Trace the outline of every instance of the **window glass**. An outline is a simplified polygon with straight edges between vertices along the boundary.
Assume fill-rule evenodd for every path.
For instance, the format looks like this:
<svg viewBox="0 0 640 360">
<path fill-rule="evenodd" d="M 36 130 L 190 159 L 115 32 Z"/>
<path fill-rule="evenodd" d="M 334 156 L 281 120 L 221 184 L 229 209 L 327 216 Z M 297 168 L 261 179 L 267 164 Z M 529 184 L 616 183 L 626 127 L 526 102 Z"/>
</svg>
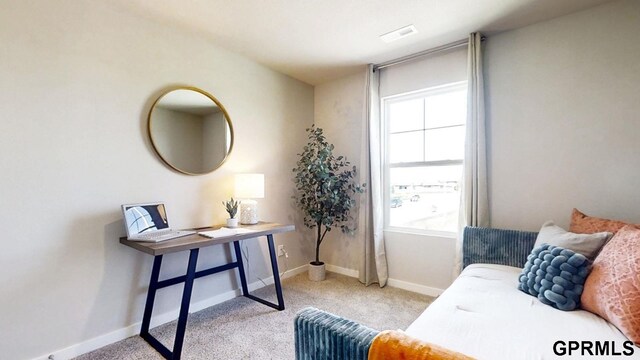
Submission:
<svg viewBox="0 0 640 360">
<path fill-rule="evenodd" d="M 389 116 L 394 120 L 389 123 L 389 131 L 392 133 L 402 132 L 416 130 L 422 130 L 424 127 L 424 100 L 421 98 L 394 103 L 389 103 Z"/>
<path fill-rule="evenodd" d="M 385 227 L 395 229 L 407 229 L 413 231 L 457 232 L 460 202 L 460 189 L 464 152 L 467 92 L 466 83 L 458 83 L 382 100 L 386 133 L 384 148 L 387 153 L 384 169 L 385 175 Z"/>
<path fill-rule="evenodd" d="M 414 229 L 424 229 L 453 232 L 457 231 L 460 200 L 460 183 L 462 171 L 462 165 L 430 167 L 429 166 L 392 168 L 389 175 L 390 191 L 389 226 Z"/>
<path fill-rule="evenodd" d="M 425 110 L 426 128 L 433 128 L 456 125 L 464 125 L 466 121 L 466 116 L 467 110 L 466 106 L 467 98 L 467 93 L 466 89 L 460 89 L 455 91 L 438 93 L 425 97 Z"/>
<path fill-rule="evenodd" d="M 389 148 L 389 158 L 391 163 L 402 163 L 423 161 L 424 147 L 424 133 L 421 129 L 420 131 L 398 133 L 396 134 L 390 134 L 389 139 L 390 139 Z"/>
<path fill-rule="evenodd" d="M 428 161 L 455 160 L 462 160 L 464 156 L 465 126 L 456 126 L 452 127 L 435 129 L 425 131 L 425 160 Z"/>
</svg>

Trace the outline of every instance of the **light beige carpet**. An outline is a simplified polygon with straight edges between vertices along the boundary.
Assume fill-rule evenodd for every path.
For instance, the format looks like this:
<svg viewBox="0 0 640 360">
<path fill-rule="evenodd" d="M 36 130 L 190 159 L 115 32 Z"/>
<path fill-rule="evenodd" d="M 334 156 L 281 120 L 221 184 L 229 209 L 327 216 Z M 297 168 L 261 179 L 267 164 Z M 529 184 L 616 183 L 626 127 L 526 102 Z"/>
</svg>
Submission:
<svg viewBox="0 0 640 360">
<path fill-rule="evenodd" d="M 239 297 L 189 315 L 182 355 L 182 359 L 283 359 L 294 359 L 294 332 L 293 319 L 298 311 L 307 306 L 313 306 L 362 323 L 377 330 L 394 329 L 405 329 L 432 302 L 433 298 L 390 287 L 381 288 L 376 284 L 366 287 L 356 279 L 327 272 L 327 280 L 317 283 L 308 281 L 306 273 L 284 280 L 282 284 L 286 310 L 278 311 L 243 297 Z M 163 359 L 159 354 L 137 335 L 75 358 L 81 360 L 122 359 Z M 151 333 L 170 349 L 173 345 L 176 321 L 152 329 Z M 275 301 L 275 291 L 273 285 L 256 291 L 255 295 Z"/>
</svg>

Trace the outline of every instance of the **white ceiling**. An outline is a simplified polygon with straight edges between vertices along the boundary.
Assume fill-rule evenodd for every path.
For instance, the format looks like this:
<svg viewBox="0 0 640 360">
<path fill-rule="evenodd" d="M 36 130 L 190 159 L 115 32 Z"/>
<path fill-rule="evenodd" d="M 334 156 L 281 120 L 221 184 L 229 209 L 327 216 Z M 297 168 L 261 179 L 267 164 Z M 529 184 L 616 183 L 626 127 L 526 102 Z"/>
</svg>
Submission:
<svg viewBox="0 0 640 360">
<path fill-rule="evenodd" d="M 470 32 L 479 31 L 489 34 L 520 27 L 592 7 L 613 0 L 208 0 L 111 0 L 117 5 L 140 16 L 149 17 L 169 26 L 176 26 L 205 36 L 218 45 L 251 58 L 273 69 L 310 84 L 315 85 L 354 73 L 368 63 L 379 63 L 466 38 Z M 379 35 L 413 23 L 420 32 L 387 45 L 379 39 Z"/>
</svg>

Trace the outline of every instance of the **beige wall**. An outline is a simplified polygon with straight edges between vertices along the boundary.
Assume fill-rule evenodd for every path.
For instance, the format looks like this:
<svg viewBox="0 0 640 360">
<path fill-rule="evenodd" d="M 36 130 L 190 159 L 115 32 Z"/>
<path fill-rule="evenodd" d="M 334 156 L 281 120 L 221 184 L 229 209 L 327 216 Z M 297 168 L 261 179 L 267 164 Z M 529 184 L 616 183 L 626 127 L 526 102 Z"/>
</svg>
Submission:
<svg viewBox="0 0 640 360">
<path fill-rule="evenodd" d="M 628 0 L 608 4 L 582 12 L 490 37 L 486 45 L 485 68 L 490 141 L 490 190 L 492 222 L 495 227 L 537 230 L 545 220 L 555 220 L 560 226 L 568 226 L 571 209 L 576 207 L 591 215 L 640 222 L 640 216 L 640 179 L 640 117 L 640 41 L 636 38 L 640 30 L 640 1 Z"/>
<path fill-rule="evenodd" d="M 361 124 L 363 118 L 366 68 L 363 67 L 362 72 L 339 80 L 316 86 L 314 95 L 315 99 L 314 115 L 316 125 L 324 130 L 328 142 L 335 145 L 334 155 L 346 156 L 349 161 L 360 168 L 362 130 Z M 362 232 L 358 231 L 355 235 L 346 235 L 336 229 L 327 235 L 321 246 L 320 260 L 332 265 L 355 270 L 359 269 L 360 254 L 363 238 Z M 357 212 L 351 215 L 357 216 Z"/>
<path fill-rule="evenodd" d="M 262 218 L 290 224 L 296 212 L 289 203 L 293 188 L 290 174 L 305 139 L 303 130 L 313 122 L 313 88 L 218 47 L 196 36 L 125 13 L 103 2 L 78 0 L 30 2 L 5 1 L 0 12 L 0 99 L 2 114 L 0 125 L 0 200 L 0 224 L 3 230 L 0 269 L 4 275 L 0 281 L 0 347 L 3 359 L 30 359 L 104 335 L 140 321 L 153 258 L 119 244 L 117 239 L 125 233 L 119 206 L 124 203 L 164 200 L 175 227 L 201 226 L 223 221 L 226 215 L 220 202 L 232 194 L 232 174 L 239 172 L 265 173 L 266 197 L 260 201 Z M 233 153 L 221 169 L 209 175 L 192 177 L 172 172 L 155 155 L 146 136 L 146 116 L 151 102 L 163 87 L 177 84 L 195 85 L 215 95 L 226 107 L 234 124 L 236 141 Z M 197 302 L 236 288 L 235 276 L 223 273 L 196 281 L 193 300 Z M 290 269 L 307 263 L 311 255 L 296 233 L 276 237 L 276 241 L 285 244 L 290 256 L 286 264 Z M 270 275 L 264 259 L 266 248 L 253 242 L 248 244 L 251 261 L 251 281 Z M 178 308 L 181 286 L 161 291 L 155 311 L 156 315 Z M 221 264 L 228 259 L 227 247 L 215 246 L 201 252 L 200 266 Z M 186 254 L 167 255 L 161 277 L 182 274 L 186 263 Z"/>
<path fill-rule="evenodd" d="M 640 2 L 628 0 L 608 4 L 581 12 L 489 37 L 486 43 L 485 70 L 490 138 L 489 142 L 491 207 L 494 227 L 537 230 L 545 220 L 552 219 L 564 226 L 568 225 L 571 208 L 576 206 L 589 214 L 640 222 L 638 179 L 640 175 L 640 148 L 638 144 L 640 103 L 640 42 L 636 41 L 636 35 L 640 30 Z M 386 244 L 390 277 L 399 286 L 414 285 L 414 289 L 427 292 L 447 287 L 451 283 L 455 248 L 453 239 L 386 233 Z M 346 153 L 359 154 L 356 125 L 361 121 L 361 113 L 346 112 L 342 109 L 360 109 L 365 94 L 358 89 L 364 86 L 364 80 L 353 76 L 317 86 L 315 96 L 316 123 L 329 129 L 337 148 Z M 327 262 L 349 269 L 358 270 L 359 256 L 348 251 L 360 251 L 332 239 L 325 248 Z"/>
</svg>

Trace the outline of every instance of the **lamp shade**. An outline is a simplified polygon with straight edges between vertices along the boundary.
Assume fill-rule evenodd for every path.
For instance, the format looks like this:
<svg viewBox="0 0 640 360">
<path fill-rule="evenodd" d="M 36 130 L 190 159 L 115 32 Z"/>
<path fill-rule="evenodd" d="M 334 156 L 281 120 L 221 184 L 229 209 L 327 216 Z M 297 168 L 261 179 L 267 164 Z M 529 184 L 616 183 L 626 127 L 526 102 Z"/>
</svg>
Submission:
<svg viewBox="0 0 640 360">
<path fill-rule="evenodd" d="M 264 198 L 264 174 L 235 174 L 235 189 L 234 194 L 236 198 L 241 199 L 249 199 Z"/>
</svg>

